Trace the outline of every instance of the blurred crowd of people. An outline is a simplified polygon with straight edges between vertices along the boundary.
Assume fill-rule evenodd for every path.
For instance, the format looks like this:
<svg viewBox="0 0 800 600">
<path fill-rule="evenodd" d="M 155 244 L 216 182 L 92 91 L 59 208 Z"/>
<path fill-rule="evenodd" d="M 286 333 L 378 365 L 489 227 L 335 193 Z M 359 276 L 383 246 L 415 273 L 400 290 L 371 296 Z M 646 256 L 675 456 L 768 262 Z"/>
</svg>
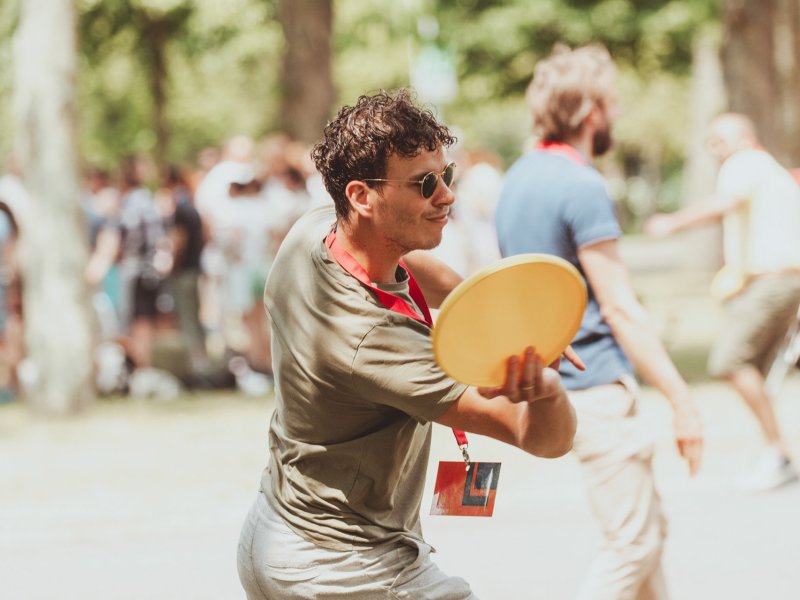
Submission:
<svg viewBox="0 0 800 600">
<path fill-rule="evenodd" d="M 82 207 L 85 218 L 89 256 L 84 275 L 91 292 L 91 304 L 97 327 L 96 385 L 100 394 L 129 393 L 138 396 L 171 397 L 183 389 L 208 389 L 234 387 L 255 395 L 267 392 L 272 384 L 269 328 L 261 297 L 270 266 L 283 238 L 297 218 L 312 207 L 332 203 L 310 158 L 308 146 L 279 133 L 256 142 L 244 135 L 233 136 L 222 146 L 202 149 L 193 166 L 157 165 L 145 157 L 128 157 L 114 171 L 88 167 L 83 175 Z M 457 152 L 459 200 L 437 255 L 465 277 L 499 257 L 492 219 L 503 176 L 500 158 L 484 150 Z M 20 219 L 27 201 L 19 169 L 10 161 L 0 184 L 0 401 L 13 399 L 24 385 L 25 362 L 22 329 L 22 286 L 18 264 Z"/>
</svg>

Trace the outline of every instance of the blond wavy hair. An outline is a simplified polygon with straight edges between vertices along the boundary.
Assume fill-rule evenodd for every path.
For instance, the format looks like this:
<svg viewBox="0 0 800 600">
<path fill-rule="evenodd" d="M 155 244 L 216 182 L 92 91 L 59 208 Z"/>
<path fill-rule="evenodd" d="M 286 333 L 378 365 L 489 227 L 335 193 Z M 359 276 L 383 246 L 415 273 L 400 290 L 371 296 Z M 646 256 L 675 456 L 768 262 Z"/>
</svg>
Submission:
<svg viewBox="0 0 800 600">
<path fill-rule="evenodd" d="M 557 45 L 549 57 L 536 64 L 533 78 L 527 89 L 526 100 L 533 119 L 534 133 L 545 141 L 564 142 L 579 133 L 587 116 L 595 105 L 604 106 L 613 93 L 616 81 L 616 69 L 607 49 L 598 43 L 573 50 L 563 45 Z"/>
</svg>

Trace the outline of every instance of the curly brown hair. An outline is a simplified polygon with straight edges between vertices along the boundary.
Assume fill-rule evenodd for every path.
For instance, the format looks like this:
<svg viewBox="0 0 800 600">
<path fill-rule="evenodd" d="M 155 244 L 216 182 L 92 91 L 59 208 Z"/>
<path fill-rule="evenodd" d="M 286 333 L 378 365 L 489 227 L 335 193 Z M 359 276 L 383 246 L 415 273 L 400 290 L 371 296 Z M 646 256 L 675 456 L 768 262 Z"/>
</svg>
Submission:
<svg viewBox="0 0 800 600">
<path fill-rule="evenodd" d="M 350 207 L 344 190 L 350 181 L 385 178 L 388 158 L 393 155 L 411 158 L 423 151 L 436 151 L 439 147 L 451 147 L 457 140 L 445 125 L 441 124 L 430 111 L 416 106 L 411 91 L 406 88 L 393 93 L 381 91 L 373 95 L 361 95 L 355 105 L 342 107 L 334 120 L 325 127 L 322 140 L 314 146 L 311 156 L 335 205 L 338 218 L 347 219 Z"/>
</svg>

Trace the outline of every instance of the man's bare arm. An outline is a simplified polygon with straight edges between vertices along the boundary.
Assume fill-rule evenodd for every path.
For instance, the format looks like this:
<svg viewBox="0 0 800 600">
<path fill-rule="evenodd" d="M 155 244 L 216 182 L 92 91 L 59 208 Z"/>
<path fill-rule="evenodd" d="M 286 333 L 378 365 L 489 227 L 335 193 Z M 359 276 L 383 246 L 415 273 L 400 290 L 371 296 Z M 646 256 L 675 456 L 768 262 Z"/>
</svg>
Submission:
<svg viewBox="0 0 800 600">
<path fill-rule="evenodd" d="M 622 349 L 646 382 L 661 391 L 671 403 L 675 416 L 676 437 L 679 449 L 689 464 L 690 472 L 694 473 L 698 470 L 702 445 L 702 434 L 700 420 L 687 384 L 677 370 L 650 322 L 648 314 L 635 295 L 628 272 L 619 255 L 618 241 L 610 240 L 579 248 L 578 257 L 598 301 L 602 313 Z"/>
<path fill-rule="evenodd" d="M 713 195 L 706 200 L 689 206 L 674 213 L 653 215 L 645 224 L 644 231 L 652 237 L 662 237 L 696 226 L 719 221 L 727 213 L 736 209 L 745 202 L 746 198 L 736 198 Z"/>
</svg>

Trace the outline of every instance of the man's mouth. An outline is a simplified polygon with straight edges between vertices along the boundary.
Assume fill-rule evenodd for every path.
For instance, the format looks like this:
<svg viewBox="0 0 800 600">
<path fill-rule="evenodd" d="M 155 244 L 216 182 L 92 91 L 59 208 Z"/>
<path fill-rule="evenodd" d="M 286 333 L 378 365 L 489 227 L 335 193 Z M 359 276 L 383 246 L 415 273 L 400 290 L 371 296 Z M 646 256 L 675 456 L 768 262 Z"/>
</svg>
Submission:
<svg viewBox="0 0 800 600">
<path fill-rule="evenodd" d="M 445 211 L 428 217 L 426 217 L 430 220 L 435 221 L 446 221 L 450 212 L 449 209 Z"/>
</svg>

